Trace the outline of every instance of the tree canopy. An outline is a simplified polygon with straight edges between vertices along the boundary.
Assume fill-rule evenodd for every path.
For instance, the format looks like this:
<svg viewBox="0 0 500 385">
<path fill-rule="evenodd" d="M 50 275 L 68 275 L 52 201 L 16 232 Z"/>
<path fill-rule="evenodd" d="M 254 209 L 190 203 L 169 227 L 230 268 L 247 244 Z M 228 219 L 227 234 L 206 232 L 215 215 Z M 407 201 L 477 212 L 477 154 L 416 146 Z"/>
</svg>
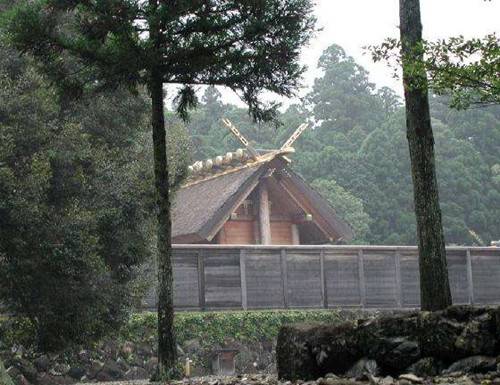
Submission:
<svg viewBox="0 0 500 385">
<path fill-rule="evenodd" d="M 387 88 L 377 89 L 368 80 L 368 73 L 338 46 L 331 46 L 323 57 L 323 72 L 315 81 L 313 88 L 305 99 L 305 104 L 291 106 L 278 116 L 284 125 L 277 128 L 267 124 L 254 125 L 243 109 L 224 103 L 215 89 L 207 89 L 206 93 L 214 97 L 204 98 L 188 126 L 189 131 L 196 148 L 195 160 L 226 153 L 239 145 L 219 121 L 224 117 L 228 117 L 257 148 L 278 148 L 296 127 L 305 121 L 310 121 L 315 127 L 307 132 L 295 143 L 296 153 L 292 155 L 292 166 L 329 199 L 357 229 L 357 242 L 416 245 L 416 228 L 413 210 L 410 169 L 401 101 L 395 92 Z M 436 159 L 446 243 L 462 245 L 486 245 L 499 238 L 499 199 L 500 107 L 496 106 L 458 111 L 450 107 L 450 96 L 432 95 L 431 106 L 436 142 Z M 355 218 L 362 218 L 368 229 L 359 231 Z M 353 203 L 346 207 L 344 192 L 352 196 L 346 201 Z M 340 194 L 337 203 L 335 195 Z"/>
</svg>

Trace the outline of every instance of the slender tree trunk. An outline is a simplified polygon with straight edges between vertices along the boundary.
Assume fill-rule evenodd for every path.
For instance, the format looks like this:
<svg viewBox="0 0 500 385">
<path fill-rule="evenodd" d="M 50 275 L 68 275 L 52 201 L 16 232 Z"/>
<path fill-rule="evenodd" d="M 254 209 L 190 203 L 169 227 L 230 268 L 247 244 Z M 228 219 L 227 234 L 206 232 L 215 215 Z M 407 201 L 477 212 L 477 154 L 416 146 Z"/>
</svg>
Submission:
<svg viewBox="0 0 500 385">
<path fill-rule="evenodd" d="M 175 337 L 173 331 L 174 310 L 173 303 L 173 275 L 171 257 L 171 228 L 168 171 L 166 148 L 166 134 L 164 118 L 163 95 L 163 87 L 162 78 L 153 71 L 151 82 L 152 114 L 152 122 L 154 153 L 154 169 L 157 200 L 157 220 L 158 280 L 158 379 L 171 378 L 176 362 L 176 350 Z"/>
<path fill-rule="evenodd" d="M 166 133 L 164 115 L 164 105 L 163 76 L 160 68 L 161 54 L 158 54 L 158 59 L 151 69 L 150 89 L 152 104 L 152 126 L 154 153 L 154 170 L 157 205 L 157 238 L 158 260 L 158 363 L 157 380 L 163 380 L 175 376 L 176 354 L 176 347 L 174 331 L 173 280 L 173 274 L 171 256 L 171 227 L 167 152 L 166 147 Z M 161 27 L 156 16 L 150 22 L 150 37 L 159 53 L 162 43 Z M 156 10 L 158 6 L 158 0 L 149 0 L 150 7 Z"/>
<path fill-rule="evenodd" d="M 421 305 L 422 310 L 440 310 L 452 304 L 448 277 L 447 264 L 435 166 L 434 141 L 430 116 L 426 73 L 422 63 L 423 56 L 421 47 L 422 31 L 419 0 L 400 0 L 400 28 L 402 47 L 404 92 L 406 103 L 406 123 L 414 191 L 414 199 L 417 227 L 419 254 Z"/>
</svg>

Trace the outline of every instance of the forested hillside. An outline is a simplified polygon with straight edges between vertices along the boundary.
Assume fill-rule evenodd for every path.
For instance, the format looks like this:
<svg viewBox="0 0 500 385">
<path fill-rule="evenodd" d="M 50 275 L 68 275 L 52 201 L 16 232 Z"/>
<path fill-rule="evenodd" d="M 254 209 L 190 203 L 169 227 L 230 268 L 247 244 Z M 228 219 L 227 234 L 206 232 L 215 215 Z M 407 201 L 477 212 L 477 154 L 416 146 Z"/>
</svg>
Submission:
<svg viewBox="0 0 500 385">
<path fill-rule="evenodd" d="M 253 124 L 245 109 L 223 103 L 219 92 L 213 88 L 207 88 L 199 109 L 194 112 L 189 128 L 193 144 L 195 159 L 202 159 L 223 153 L 240 146 L 221 123 L 221 118 L 228 117 L 257 148 L 278 148 L 301 122 L 308 121 L 315 127 L 303 135 L 295 145 L 297 152 L 293 157 L 293 166 L 298 171 L 331 201 L 334 206 L 355 228 L 357 235 L 356 242 L 378 244 L 416 244 L 416 234 L 409 157 L 405 132 L 404 111 L 397 93 L 387 88 L 377 89 L 368 79 L 368 73 L 338 46 L 333 45 L 323 52 L 318 64 L 323 72 L 301 104 L 291 106 L 281 115 L 282 127 Z M 432 97 L 431 104 L 436 139 L 437 165 L 446 240 L 448 244 L 486 245 L 500 237 L 500 106 L 495 106 L 458 111 L 448 108 L 448 100 L 442 97 Z"/>
</svg>

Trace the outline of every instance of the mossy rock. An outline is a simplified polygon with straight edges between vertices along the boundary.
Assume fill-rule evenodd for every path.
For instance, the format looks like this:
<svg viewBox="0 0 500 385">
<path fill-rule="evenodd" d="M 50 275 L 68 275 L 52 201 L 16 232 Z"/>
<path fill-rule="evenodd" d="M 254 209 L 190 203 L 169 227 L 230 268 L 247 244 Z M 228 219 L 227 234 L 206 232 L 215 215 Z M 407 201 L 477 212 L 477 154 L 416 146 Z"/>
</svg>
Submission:
<svg viewBox="0 0 500 385">
<path fill-rule="evenodd" d="M 303 379 L 316 379 L 319 375 L 319 370 L 315 361 L 309 349 L 309 343 L 307 340 L 313 330 L 318 325 L 308 324 L 297 324 L 295 325 L 286 325 L 282 327 L 279 333 L 276 351 L 277 363 L 278 377 L 292 380 Z"/>
<path fill-rule="evenodd" d="M 14 385 L 3 364 L 1 360 L 0 361 L 0 384 L 5 385 Z"/>
<path fill-rule="evenodd" d="M 361 358 L 377 361 L 383 375 L 399 375 L 407 368 L 415 364 L 415 370 L 422 372 L 437 372 L 442 365 L 447 366 L 463 358 L 474 356 L 497 356 L 500 345 L 500 308 L 461 306 L 453 306 L 443 311 L 431 312 L 412 312 L 398 315 L 384 316 L 366 321 L 351 322 L 338 325 L 310 325 L 287 326 L 280 331 L 277 348 L 277 364 L 279 377 L 288 380 L 306 380 L 315 379 L 328 373 L 342 375 Z M 423 357 L 428 360 L 418 362 Z"/>
</svg>

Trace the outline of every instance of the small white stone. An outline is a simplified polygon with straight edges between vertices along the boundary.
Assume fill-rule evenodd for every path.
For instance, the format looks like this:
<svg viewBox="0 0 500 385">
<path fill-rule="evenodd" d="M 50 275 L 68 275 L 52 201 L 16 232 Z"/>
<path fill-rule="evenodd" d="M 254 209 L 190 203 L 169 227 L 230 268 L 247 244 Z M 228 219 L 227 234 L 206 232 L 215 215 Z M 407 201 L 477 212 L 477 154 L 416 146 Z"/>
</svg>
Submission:
<svg viewBox="0 0 500 385">
<path fill-rule="evenodd" d="M 403 374 L 399 376 L 399 379 L 402 380 L 406 380 L 412 383 L 419 383 L 417 384 L 423 383 L 423 379 L 413 374 L 409 373 L 407 374 Z"/>
</svg>

